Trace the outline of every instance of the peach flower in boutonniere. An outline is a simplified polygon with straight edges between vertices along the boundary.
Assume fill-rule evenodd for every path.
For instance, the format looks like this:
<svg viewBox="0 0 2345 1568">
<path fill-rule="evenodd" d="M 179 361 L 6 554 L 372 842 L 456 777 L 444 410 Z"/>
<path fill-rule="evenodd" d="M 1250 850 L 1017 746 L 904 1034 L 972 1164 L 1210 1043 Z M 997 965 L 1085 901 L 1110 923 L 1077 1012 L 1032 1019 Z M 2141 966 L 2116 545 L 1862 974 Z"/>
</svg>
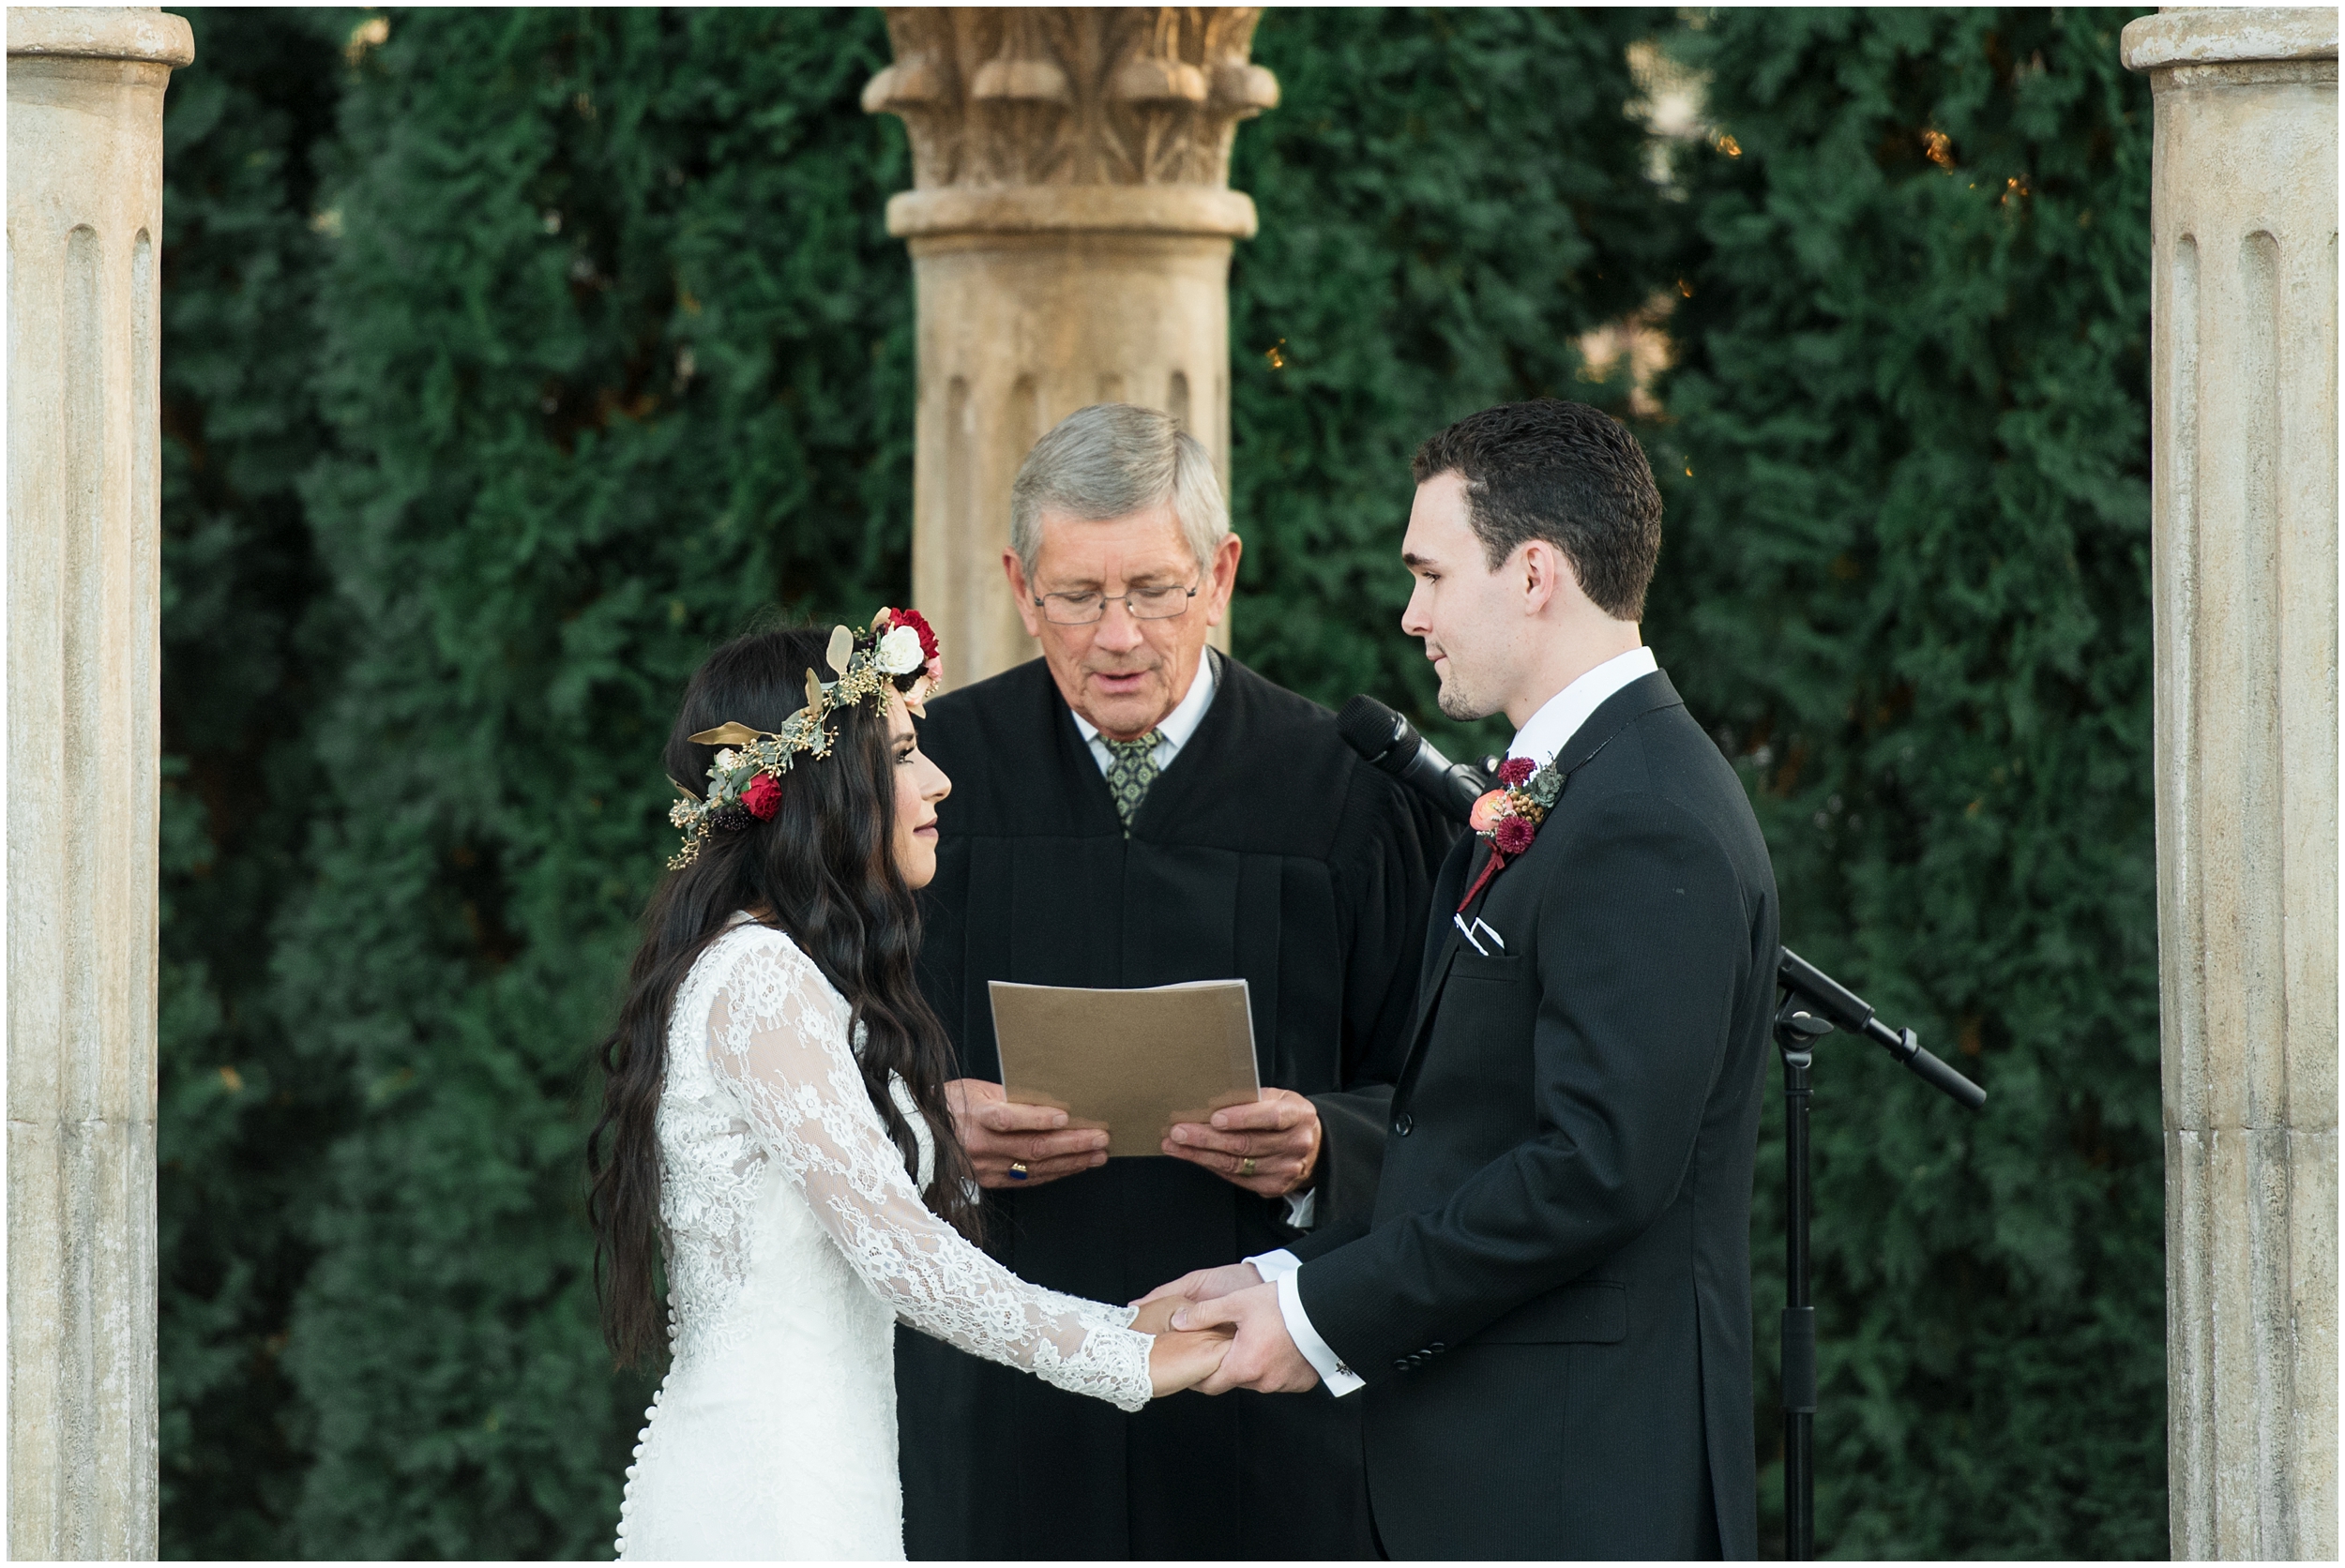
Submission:
<svg viewBox="0 0 2345 1568">
<path fill-rule="evenodd" d="M 1477 798 L 1470 813 L 1470 826 L 1476 835 L 1489 835 L 1494 831 L 1499 822 L 1506 812 L 1505 791 L 1495 788 Z"/>
</svg>

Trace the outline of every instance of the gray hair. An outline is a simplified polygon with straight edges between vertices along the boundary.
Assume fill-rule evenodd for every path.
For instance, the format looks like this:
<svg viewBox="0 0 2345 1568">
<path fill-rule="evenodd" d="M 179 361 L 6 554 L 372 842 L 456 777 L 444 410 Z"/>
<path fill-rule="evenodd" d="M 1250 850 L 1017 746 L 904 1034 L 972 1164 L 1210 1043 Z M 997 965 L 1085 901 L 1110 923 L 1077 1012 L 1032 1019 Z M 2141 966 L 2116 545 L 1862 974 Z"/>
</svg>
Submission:
<svg viewBox="0 0 2345 1568">
<path fill-rule="evenodd" d="M 1035 444 L 1017 475 L 1011 493 L 1011 548 L 1030 580 L 1036 566 L 1045 512 L 1095 521 L 1116 519 L 1171 499 L 1183 538 L 1202 570 L 1210 570 L 1215 552 L 1231 531 L 1219 480 L 1205 448 L 1172 417 L 1158 411 L 1126 403 L 1098 403 L 1075 411 Z"/>
</svg>

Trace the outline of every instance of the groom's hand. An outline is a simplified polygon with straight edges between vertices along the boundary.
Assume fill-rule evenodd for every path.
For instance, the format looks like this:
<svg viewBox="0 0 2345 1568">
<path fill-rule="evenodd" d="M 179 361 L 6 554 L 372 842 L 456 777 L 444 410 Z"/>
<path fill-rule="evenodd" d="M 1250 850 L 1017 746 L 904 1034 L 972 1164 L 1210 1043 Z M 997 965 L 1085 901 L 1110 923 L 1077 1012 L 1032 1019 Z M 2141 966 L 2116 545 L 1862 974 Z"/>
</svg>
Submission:
<svg viewBox="0 0 2345 1568">
<path fill-rule="evenodd" d="M 1052 1108 L 1007 1102 L 1001 1083 L 961 1078 L 944 1086 L 958 1137 L 967 1151 L 981 1187 L 1011 1189 L 1037 1185 L 1104 1164 L 1109 1137 L 1105 1131 L 1067 1129 L 1067 1113 Z M 1011 1169 L 1013 1164 L 1022 1167 L 1022 1177 Z"/>
<path fill-rule="evenodd" d="M 1264 1089 L 1259 1100 L 1214 1112 L 1210 1123 L 1185 1123 L 1174 1125 L 1160 1146 L 1163 1153 L 1198 1165 L 1259 1196 L 1277 1199 L 1304 1187 L 1313 1176 L 1321 1144 L 1321 1125 L 1316 1106 L 1306 1096 L 1282 1089 Z"/>
<path fill-rule="evenodd" d="M 1129 1304 L 1145 1307 L 1152 1304 L 1172 1303 L 1162 1310 L 1169 1314 L 1183 1301 L 1207 1301 L 1263 1284 L 1263 1278 L 1255 1265 L 1248 1261 L 1194 1272 L 1160 1286 Z"/>
<path fill-rule="evenodd" d="M 1277 1286 L 1265 1284 L 1179 1308 L 1171 1320 L 1176 1330 L 1233 1328 L 1236 1337 L 1216 1371 L 1198 1385 L 1201 1392 L 1214 1395 L 1238 1387 L 1263 1393 L 1303 1393 L 1319 1383 L 1318 1374 L 1290 1338 L 1278 1302 Z"/>
</svg>

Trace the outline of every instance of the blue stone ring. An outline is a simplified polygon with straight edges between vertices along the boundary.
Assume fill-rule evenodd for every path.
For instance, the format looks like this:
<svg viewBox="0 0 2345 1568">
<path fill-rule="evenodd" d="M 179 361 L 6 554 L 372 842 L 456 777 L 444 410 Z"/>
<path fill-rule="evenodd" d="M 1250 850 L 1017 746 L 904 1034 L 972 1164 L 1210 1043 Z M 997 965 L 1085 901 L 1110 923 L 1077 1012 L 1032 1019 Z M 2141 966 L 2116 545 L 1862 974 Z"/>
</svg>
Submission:
<svg viewBox="0 0 2345 1568">
<path fill-rule="evenodd" d="M 1021 1162 L 1012 1162 L 1008 1168 L 1008 1175 L 1011 1181 L 1023 1182 L 1029 1179 L 1029 1173 L 1026 1165 Z"/>
</svg>

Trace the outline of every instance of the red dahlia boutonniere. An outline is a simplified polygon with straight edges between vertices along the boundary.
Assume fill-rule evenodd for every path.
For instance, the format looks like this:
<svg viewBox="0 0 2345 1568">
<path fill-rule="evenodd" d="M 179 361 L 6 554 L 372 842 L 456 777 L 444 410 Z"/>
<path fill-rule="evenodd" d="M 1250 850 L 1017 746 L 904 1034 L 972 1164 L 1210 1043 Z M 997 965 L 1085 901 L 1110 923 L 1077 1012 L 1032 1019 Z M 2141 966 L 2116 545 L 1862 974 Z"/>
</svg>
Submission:
<svg viewBox="0 0 2345 1568">
<path fill-rule="evenodd" d="M 1507 758 L 1499 768 L 1500 788 L 1486 792 L 1475 803 L 1469 822 L 1475 832 L 1491 845 L 1491 853 L 1457 909 L 1461 912 L 1510 859 L 1519 857 L 1531 847 L 1538 828 L 1561 793 L 1564 776 L 1551 764 L 1541 767 L 1523 758 Z"/>
</svg>

